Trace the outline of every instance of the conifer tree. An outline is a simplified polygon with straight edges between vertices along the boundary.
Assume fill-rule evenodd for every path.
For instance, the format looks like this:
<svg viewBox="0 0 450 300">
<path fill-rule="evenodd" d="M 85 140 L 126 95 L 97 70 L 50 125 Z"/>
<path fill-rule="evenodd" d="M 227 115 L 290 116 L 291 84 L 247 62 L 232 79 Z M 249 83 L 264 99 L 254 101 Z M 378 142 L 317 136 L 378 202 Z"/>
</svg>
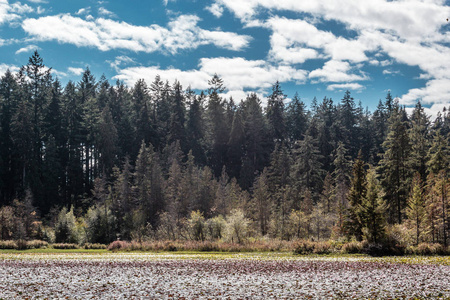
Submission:
<svg viewBox="0 0 450 300">
<path fill-rule="evenodd" d="M 426 212 L 425 203 L 425 199 L 423 194 L 422 185 L 420 174 L 416 171 L 411 187 L 411 191 L 410 195 L 408 199 L 408 205 L 406 211 L 406 215 L 408 219 L 408 225 L 414 230 L 415 236 L 415 244 L 418 245 L 425 230 Z"/>
<path fill-rule="evenodd" d="M 304 103 L 300 99 L 297 92 L 291 102 L 287 105 L 285 116 L 286 114 L 286 125 L 287 137 L 291 145 L 296 141 L 301 140 L 307 129 L 308 125 L 308 120 L 309 116 Z"/>
<path fill-rule="evenodd" d="M 270 132 L 275 143 L 279 143 L 283 141 L 285 137 L 285 128 L 284 105 L 284 101 L 286 96 L 281 89 L 279 82 L 277 81 L 272 88 L 272 94 L 269 96 L 266 110 L 266 114 L 268 122 Z"/>
<path fill-rule="evenodd" d="M 407 164 L 410 151 L 410 143 L 407 131 L 407 125 L 403 118 L 403 112 L 397 104 L 391 113 L 389 120 L 389 129 L 387 137 L 383 144 L 384 151 L 379 167 L 379 171 L 382 175 L 381 183 L 385 191 L 385 197 L 388 207 L 389 215 L 388 219 L 390 223 L 401 223 L 403 219 L 403 211 L 406 205 L 406 200 L 409 188 L 408 185 L 409 170 Z"/>
<path fill-rule="evenodd" d="M 348 236 L 354 236 L 358 240 L 362 240 L 363 228 L 364 224 L 361 218 L 361 207 L 365 198 L 367 194 L 367 185 L 366 172 L 364 166 L 366 165 L 362 159 L 362 154 L 360 150 L 358 157 L 355 161 L 353 165 L 353 169 L 351 181 L 350 188 L 347 198 L 350 206 L 348 212 L 347 219 L 345 225 L 346 230 Z M 370 201 L 378 201 L 371 198 Z M 374 195 L 369 196 L 374 198 Z M 375 190 L 371 191 L 375 193 Z"/>
<path fill-rule="evenodd" d="M 427 173 L 427 155 L 429 147 L 428 135 L 429 121 L 419 100 L 412 114 L 412 125 L 409 131 L 409 138 L 411 145 L 411 149 L 410 153 L 408 157 L 408 165 L 411 174 L 419 172 L 421 178 L 426 178 Z"/>
<path fill-rule="evenodd" d="M 377 179 L 375 170 L 372 168 L 367 171 L 367 192 L 360 205 L 360 219 L 363 226 L 364 237 L 370 243 L 380 243 L 383 241 L 385 234 L 385 219 L 384 219 L 386 207 L 385 202 L 382 197 L 381 187 Z"/>
</svg>

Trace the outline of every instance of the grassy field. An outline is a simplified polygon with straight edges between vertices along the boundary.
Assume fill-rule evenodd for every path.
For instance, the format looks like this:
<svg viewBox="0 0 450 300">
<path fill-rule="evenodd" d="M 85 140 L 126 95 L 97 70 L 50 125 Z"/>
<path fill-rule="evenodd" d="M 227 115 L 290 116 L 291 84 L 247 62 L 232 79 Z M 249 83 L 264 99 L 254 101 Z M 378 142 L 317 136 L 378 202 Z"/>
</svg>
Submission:
<svg viewBox="0 0 450 300">
<path fill-rule="evenodd" d="M 290 299 L 294 298 L 333 299 L 384 299 L 388 298 L 425 299 L 435 298 L 450 299 L 450 256 L 414 256 L 374 258 L 362 255 L 314 255 L 302 256 L 285 253 L 266 252 L 262 253 L 166 252 L 155 253 L 133 252 L 107 252 L 103 250 L 65 250 L 43 249 L 39 250 L 16 251 L 6 250 L 0 251 L 0 299 L 18 299 L 31 298 L 50 299 L 57 298 L 82 299 L 92 298 L 163 299 L 240 299 L 244 298 L 257 299 Z"/>
</svg>

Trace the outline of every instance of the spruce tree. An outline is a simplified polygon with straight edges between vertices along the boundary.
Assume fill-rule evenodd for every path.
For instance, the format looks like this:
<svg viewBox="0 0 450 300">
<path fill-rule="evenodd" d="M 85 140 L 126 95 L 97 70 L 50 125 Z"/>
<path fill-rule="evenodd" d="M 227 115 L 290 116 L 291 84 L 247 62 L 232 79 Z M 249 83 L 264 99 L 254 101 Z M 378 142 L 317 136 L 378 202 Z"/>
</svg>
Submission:
<svg viewBox="0 0 450 300">
<path fill-rule="evenodd" d="M 364 226 L 361 213 L 361 207 L 365 198 L 367 194 L 367 183 L 365 165 L 364 161 L 362 159 L 362 154 L 360 150 L 358 157 L 355 161 L 353 165 L 353 169 L 350 187 L 347 198 L 350 206 L 348 210 L 347 218 L 345 224 L 346 232 L 349 237 L 354 236 L 358 240 L 362 240 L 363 230 L 363 226 Z M 376 201 L 372 198 L 371 198 L 370 201 Z M 374 195 L 369 196 L 374 197 Z"/>
<path fill-rule="evenodd" d="M 377 179 L 375 170 L 372 167 L 367 173 L 367 192 L 360 205 L 360 218 L 363 228 L 364 238 L 370 243 L 382 243 L 385 236 L 385 219 L 384 219 L 386 207 L 385 202 L 382 197 L 381 187 Z"/>
<path fill-rule="evenodd" d="M 383 144 L 384 153 L 382 154 L 382 158 L 379 165 L 379 171 L 382 176 L 381 183 L 385 192 L 385 197 L 388 207 L 389 217 L 388 219 L 390 223 L 401 223 L 403 219 L 403 212 L 406 205 L 406 200 L 409 188 L 408 183 L 408 179 L 410 175 L 407 163 L 410 152 L 410 141 L 407 132 L 407 126 L 402 110 L 397 104 L 391 113 L 389 120 L 389 129 L 387 137 Z"/>
</svg>

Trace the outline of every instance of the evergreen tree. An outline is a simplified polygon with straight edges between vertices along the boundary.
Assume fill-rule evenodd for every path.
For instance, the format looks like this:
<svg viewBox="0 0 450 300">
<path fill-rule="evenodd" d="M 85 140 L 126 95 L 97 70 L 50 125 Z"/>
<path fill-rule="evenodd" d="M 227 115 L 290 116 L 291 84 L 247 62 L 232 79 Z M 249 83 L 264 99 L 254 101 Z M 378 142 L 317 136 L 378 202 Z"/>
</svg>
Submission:
<svg viewBox="0 0 450 300">
<path fill-rule="evenodd" d="M 274 142 L 279 143 L 283 141 L 285 137 L 285 131 L 284 104 L 284 100 L 286 99 L 286 95 L 284 94 L 278 81 L 272 86 L 272 94 L 269 96 L 266 110 L 266 114 L 268 122 L 270 132 Z"/>
<path fill-rule="evenodd" d="M 416 105 L 416 106 L 412 114 L 412 126 L 409 130 L 409 138 L 411 146 L 411 150 L 408 159 L 408 165 L 410 169 L 410 173 L 412 174 L 416 172 L 419 172 L 421 178 L 426 178 L 427 173 L 427 155 L 429 147 L 428 134 L 429 123 L 429 119 L 426 115 L 420 101 Z"/>
<path fill-rule="evenodd" d="M 307 189 L 312 193 L 313 199 L 317 199 L 322 189 L 322 180 L 324 172 L 321 162 L 321 156 L 315 140 L 310 135 L 306 135 L 304 139 L 300 141 L 297 149 L 294 149 L 294 161 L 292 178 L 294 179 L 294 187 L 298 193 Z"/>
<path fill-rule="evenodd" d="M 108 178 L 112 172 L 113 167 L 115 163 L 116 155 L 117 130 L 113 122 L 112 116 L 109 107 L 104 107 L 101 116 L 100 121 L 98 125 L 98 141 L 97 143 L 100 156 L 99 161 L 100 168 L 103 174 L 105 174 Z"/>
<path fill-rule="evenodd" d="M 428 152 L 428 162 L 427 160 L 428 172 L 431 173 L 438 174 L 442 170 L 448 173 L 450 168 L 449 161 L 450 154 L 449 143 L 449 139 L 444 137 L 441 133 L 441 129 L 437 129 L 437 130 L 434 134 L 432 142 Z"/>
<path fill-rule="evenodd" d="M 403 218 L 403 211 L 406 205 L 406 198 L 409 190 L 408 183 L 409 171 L 407 167 L 407 163 L 410 151 L 410 143 L 407 132 L 407 125 L 403 118 L 403 113 L 397 105 L 393 110 L 389 119 L 389 129 L 387 137 L 383 144 L 384 152 L 379 167 L 379 171 L 382 176 L 381 183 L 385 191 L 385 197 L 388 207 L 389 217 L 388 219 L 390 223 L 401 223 Z"/>
<path fill-rule="evenodd" d="M 192 153 L 195 158 L 196 163 L 200 165 L 206 165 L 206 158 L 204 146 L 205 127 L 204 116 L 204 110 L 202 104 L 204 97 L 203 91 L 198 97 L 194 96 L 190 105 L 188 113 L 188 117 L 186 127 L 186 133 L 190 149 L 192 149 Z"/>
<path fill-rule="evenodd" d="M 362 239 L 364 223 L 363 224 L 361 207 L 367 194 L 368 185 L 366 177 L 366 172 L 364 168 L 365 164 L 362 159 L 362 155 L 361 150 L 357 158 L 354 163 L 350 188 L 347 198 L 350 205 L 345 226 L 348 236 L 354 236 L 358 240 Z M 367 201 L 372 201 L 366 205 L 371 205 L 379 200 L 373 198 L 378 196 L 373 194 L 372 194 Z M 375 193 L 377 192 L 376 187 L 371 186 L 373 190 L 370 192 Z M 372 185 L 375 185 L 375 182 L 371 182 Z"/>
<path fill-rule="evenodd" d="M 17 171 L 16 169 L 17 157 L 14 152 L 14 146 L 12 128 L 13 117 L 15 116 L 19 103 L 19 88 L 15 79 L 10 70 L 7 70 L 0 80 L 0 205 L 9 203 L 13 200 L 15 191 L 18 187 L 17 178 Z"/>
<path fill-rule="evenodd" d="M 209 125 L 209 142 L 210 146 L 209 163 L 216 177 L 219 177 L 223 166 L 225 164 L 227 149 L 227 143 L 229 139 L 229 132 L 227 131 L 224 102 L 218 94 L 224 90 L 222 78 L 221 79 L 216 75 L 208 82 L 210 86 L 209 91 L 209 99 L 207 109 L 207 114 Z"/>
<path fill-rule="evenodd" d="M 309 119 L 308 113 L 306 110 L 305 105 L 300 99 L 297 92 L 291 102 L 287 105 L 285 116 L 286 114 L 286 127 L 288 142 L 292 144 L 296 141 L 301 140 L 307 129 L 308 125 L 308 117 Z"/>
<path fill-rule="evenodd" d="M 363 226 L 364 238 L 370 243 L 381 243 L 385 236 L 385 221 L 384 217 L 386 208 L 385 203 L 381 194 L 381 187 L 376 178 L 376 172 L 372 167 L 367 173 L 367 192 L 361 204 L 361 222 Z"/>
<path fill-rule="evenodd" d="M 227 146 L 228 146 L 227 158 L 228 162 L 227 167 L 228 173 L 230 177 L 239 179 L 242 163 L 242 156 L 244 155 L 245 147 L 245 132 L 244 121 L 242 115 L 242 110 L 243 109 L 239 108 L 234 115 L 230 136 Z"/>
<path fill-rule="evenodd" d="M 185 123 L 185 108 L 184 97 L 182 93 L 182 88 L 181 84 L 177 80 L 173 87 L 172 104 L 168 137 L 168 143 L 172 143 L 179 140 L 180 146 L 184 153 L 187 153 L 187 149 L 188 147 L 186 138 Z"/>
</svg>

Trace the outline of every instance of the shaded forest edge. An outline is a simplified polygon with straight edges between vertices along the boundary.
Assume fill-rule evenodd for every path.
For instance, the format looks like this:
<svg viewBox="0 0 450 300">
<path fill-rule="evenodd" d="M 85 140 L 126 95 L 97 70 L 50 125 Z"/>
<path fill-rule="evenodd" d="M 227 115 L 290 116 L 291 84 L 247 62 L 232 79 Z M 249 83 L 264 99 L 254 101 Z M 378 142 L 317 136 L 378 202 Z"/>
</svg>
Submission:
<svg viewBox="0 0 450 300">
<path fill-rule="evenodd" d="M 445 108 L 432 122 L 419 101 L 410 117 L 389 92 L 373 113 L 356 104 L 348 90 L 337 104 L 327 96 L 320 102 L 314 99 L 309 110 L 297 95 L 288 103 L 279 83 L 275 83 L 264 107 L 256 94 L 250 94 L 238 103 L 220 96 L 225 89 L 224 82 L 216 75 L 208 81 L 209 89 L 198 94 L 176 82 L 172 84 L 158 77 L 149 85 L 141 79 L 130 89 L 119 82 L 112 86 L 103 75 L 98 82 L 87 68 L 78 83 L 68 82 L 64 87 L 50 73 L 36 51 L 16 75 L 8 71 L 0 80 L 0 245 L 14 244 L 50 243 L 80 245 L 107 245 L 124 248 L 162 243 L 179 245 L 191 243 L 215 250 L 223 245 L 276 244 L 291 243 L 298 253 L 319 251 L 320 247 L 341 251 L 344 245 L 354 246 L 359 252 L 388 253 L 447 253 L 450 229 L 449 204 L 449 149 L 450 115 Z"/>
</svg>

